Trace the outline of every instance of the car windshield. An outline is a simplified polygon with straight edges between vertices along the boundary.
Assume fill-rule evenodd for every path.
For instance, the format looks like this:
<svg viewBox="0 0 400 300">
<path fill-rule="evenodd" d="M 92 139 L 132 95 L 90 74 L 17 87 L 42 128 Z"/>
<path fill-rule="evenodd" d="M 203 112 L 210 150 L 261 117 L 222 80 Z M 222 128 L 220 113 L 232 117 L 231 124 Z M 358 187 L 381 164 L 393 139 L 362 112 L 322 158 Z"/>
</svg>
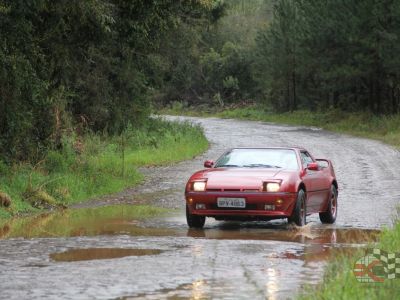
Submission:
<svg viewBox="0 0 400 300">
<path fill-rule="evenodd" d="M 222 156 L 218 159 L 215 165 L 216 168 L 226 167 L 239 168 L 277 168 L 293 170 L 298 170 L 298 164 L 296 154 L 294 150 L 288 149 L 233 149 Z"/>
</svg>

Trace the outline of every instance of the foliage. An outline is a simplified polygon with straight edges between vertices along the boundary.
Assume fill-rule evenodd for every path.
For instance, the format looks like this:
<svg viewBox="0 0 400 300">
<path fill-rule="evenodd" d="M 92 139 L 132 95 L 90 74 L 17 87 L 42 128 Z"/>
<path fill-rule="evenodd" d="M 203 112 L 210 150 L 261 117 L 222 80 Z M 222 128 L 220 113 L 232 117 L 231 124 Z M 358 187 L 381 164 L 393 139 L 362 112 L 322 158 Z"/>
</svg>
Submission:
<svg viewBox="0 0 400 300">
<path fill-rule="evenodd" d="M 211 105 L 216 104 L 220 106 L 241 101 L 245 99 L 255 97 L 259 91 L 253 73 L 254 50 L 255 44 L 254 40 L 257 30 L 266 26 L 263 13 L 269 5 L 269 1 L 263 0 L 244 1 L 230 0 L 224 1 L 216 1 L 211 10 L 212 18 L 208 23 L 200 22 L 185 26 L 178 24 L 177 33 L 166 36 L 163 46 L 163 54 L 166 61 L 172 63 L 163 65 L 163 80 L 159 80 L 159 76 L 155 77 L 162 83 L 155 92 L 154 96 L 158 105 L 163 106 L 177 101 L 187 103 L 191 105 Z"/>
<path fill-rule="evenodd" d="M 121 133 L 130 122 L 136 129 L 146 122 L 150 109 L 149 96 L 152 90 L 157 87 L 157 76 L 171 61 L 163 62 L 162 46 L 165 36 L 174 35 L 177 27 L 182 28 L 196 22 L 204 24 L 212 22 L 213 10 L 218 1 L 208 0 L 179 1 L 137 0 L 133 1 L 121 0 L 58 1 L 42 0 L 32 1 L 16 0 L 0 0 L 0 157 L 9 163 L 17 161 L 40 161 L 48 150 L 62 148 L 62 135 L 69 131 L 75 130 L 79 132 L 82 128 L 96 132 Z"/>
<path fill-rule="evenodd" d="M 72 135 L 64 138 L 62 150 L 50 151 L 42 161 L 35 165 L 24 163 L 16 163 L 8 167 L 3 168 L 4 173 L 0 177 L 0 189 L 12 198 L 11 206 L 6 209 L 0 207 L 0 218 L 25 212 L 36 210 L 32 206 L 39 208 L 53 208 L 66 206 L 93 197 L 116 192 L 141 182 L 143 177 L 136 169 L 141 166 L 166 164 L 180 160 L 192 158 L 206 149 L 208 144 L 201 129 L 188 123 L 176 123 L 163 121 L 159 119 L 152 119 L 139 128 L 130 125 L 119 135 L 98 134 L 88 133 L 80 138 L 79 152 L 77 146 L 77 137 Z"/>
<path fill-rule="evenodd" d="M 376 113 L 398 113 L 400 105 L 399 57 L 395 54 L 400 50 L 398 40 L 400 32 L 400 16 L 397 12 L 400 7 L 400 1 L 395 0 L 383 1 L 357 1 L 345 0 L 341 1 L 293 0 L 276 0 L 274 7 L 274 17 L 270 27 L 260 32 L 257 41 L 258 63 L 257 63 L 260 82 L 267 100 L 279 111 L 290 111 L 298 108 L 309 109 L 334 107 L 349 111 L 367 110 Z"/>
<path fill-rule="evenodd" d="M 375 114 L 397 114 L 400 109 L 399 37 L 400 33 L 400 0 L 333 1 L 301 0 L 193 0 L 189 1 L 157 0 L 109 0 L 63 1 L 38 0 L 29 2 L 22 0 L 0 0 L 0 157 L 7 165 L 17 161 L 39 162 L 50 152 L 60 150 L 65 145 L 63 136 L 73 132 L 78 136 L 89 132 L 119 134 L 129 125 L 137 129 L 146 123 L 153 103 L 157 106 L 180 102 L 189 105 L 228 107 L 243 102 L 258 101 L 279 111 L 339 109 L 345 111 L 369 111 Z"/>
</svg>

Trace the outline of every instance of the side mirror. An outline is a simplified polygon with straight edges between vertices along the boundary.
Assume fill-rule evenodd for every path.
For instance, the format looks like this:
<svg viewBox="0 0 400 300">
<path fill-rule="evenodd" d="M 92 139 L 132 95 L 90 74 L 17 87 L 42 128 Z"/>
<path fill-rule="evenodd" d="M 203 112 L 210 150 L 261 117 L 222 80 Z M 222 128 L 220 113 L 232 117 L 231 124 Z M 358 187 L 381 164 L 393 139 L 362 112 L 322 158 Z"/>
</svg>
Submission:
<svg viewBox="0 0 400 300">
<path fill-rule="evenodd" d="M 317 171 L 319 170 L 319 166 L 318 163 L 310 163 L 307 165 L 307 169 L 313 171 Z"/>
<path fill-rule="evenodd" d="M 207 168 L 212 168 L 214 165 L 214 161 L 210 160 L 208 160 L 204 162 L 204 167 Z"/>
</svg>

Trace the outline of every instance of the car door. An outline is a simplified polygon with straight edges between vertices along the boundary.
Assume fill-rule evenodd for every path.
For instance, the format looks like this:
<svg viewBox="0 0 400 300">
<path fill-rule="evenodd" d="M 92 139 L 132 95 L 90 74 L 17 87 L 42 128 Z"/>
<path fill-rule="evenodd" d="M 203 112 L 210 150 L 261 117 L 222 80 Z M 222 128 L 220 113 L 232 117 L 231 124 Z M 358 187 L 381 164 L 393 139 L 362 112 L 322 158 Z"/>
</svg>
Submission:
<svg viewBox="0 0 400 300">
<path fill-rule="evenodd" d="M 311 155 L 306 151 L 301 151 L 300 154 L 303 170 L 303 181 L 306 186 L 307 192 L 307 208 L 308 212 L 318 212 L 322 204 L 326 198 L 326 190 L 324 176 L 323 172 L 320 170 L 316 171 L 307 169 L 308 164 L 315 162 Z"/>
</svg>

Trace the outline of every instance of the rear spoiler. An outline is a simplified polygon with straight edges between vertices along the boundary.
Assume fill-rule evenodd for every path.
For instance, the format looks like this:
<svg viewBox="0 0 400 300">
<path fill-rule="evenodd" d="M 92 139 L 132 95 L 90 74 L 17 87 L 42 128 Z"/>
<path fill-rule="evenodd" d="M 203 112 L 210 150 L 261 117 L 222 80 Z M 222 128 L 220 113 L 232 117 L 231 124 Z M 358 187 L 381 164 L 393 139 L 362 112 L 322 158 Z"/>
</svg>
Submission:
<svg viewBox="0 0 400 300">
<path fill-rule="evenodd" d="M 317 162 L 320 167 L 320 168 L 324 169 L 322 168 L 329 168 L 331 165 L 331 161 L 326 159 L 316 159 Z"/>
</svg>

